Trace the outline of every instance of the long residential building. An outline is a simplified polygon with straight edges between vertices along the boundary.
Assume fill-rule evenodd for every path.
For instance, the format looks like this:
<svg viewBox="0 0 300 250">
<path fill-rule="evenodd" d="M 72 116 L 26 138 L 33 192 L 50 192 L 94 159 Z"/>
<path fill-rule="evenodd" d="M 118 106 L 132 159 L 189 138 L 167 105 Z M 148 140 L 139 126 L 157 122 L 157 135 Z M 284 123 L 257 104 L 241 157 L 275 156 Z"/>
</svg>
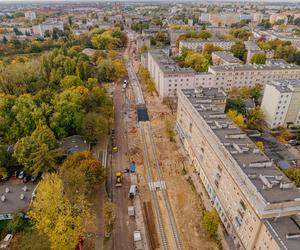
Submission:
<svg viewBox="0 0 300 250">
<path fill-rule="evenodd" d="M 206 44 L 212 44 L 215 46 L 217 46 L 222 48 L 225 50 L 230 50 L 231 46 L 235 44 L 233 43 L 235 42 L 222 40 L 216 39 L 210 39 L 208 40 L 180 40 L 179 43 L 179 51 L 180 55 L 182 53 L 182 49 L 185 48 L 187 49 L 196 51 L 201 52 L 204 50 Z"/>
<path fill-rule="evenodd" d="M 262 65 L 250 64 L 238 65 L 240 64 L 230 65 L 222 65 L 210 66 L 208 72 L 212 73 L 215 77 L 215 87 L 223 87 L 226 91 L 230 91 L 232 88 L 251 87 L 255 86 L 257 84 L 265 85 L 272 82 L 273 80 L 288 79 L 300 79 L 300 67 L 296 65 L 292 64 L 284 63 L 281 61 L 272 60 L 269 64 Z"/>
<path fill-rule="evenodd" d="M 209 87 L 221 87 L 228 92 L 235 88 L 248 87 L 252 87 L 258 84 L 264 85 L 270 83 L 274 80 L 287 79 L 300 79 L 300 67 L 296 65 L 287 63 L 281 60 L 268 60 L 268 63 L 264 65 L 246 64 L 215 65 L 209 67 L 208 72 L 197 73 L 192 68 L 182 68 L 162 49 L 149 50 L 145 63 L 152 79 L 154 80 L 157 92 L 162 100 L 169 97 L 177 97 L 177 90 L 182 88 Z"/>
<path fill-rule="evenodd" d="M 264 114 L 264 119 L 270 128 L 275 128 L 280 126 L 284 127 L 291 126 L 300 126 L 300 81 L 297 79 L 289 79 L 287 80 L 281 80 L 273 81 L 272 83 L 266 84 L 262 101 L 261 107 Z"/>
<path fill-rule="evenodd" d="M 199 177 L 197 181 L 202 182 L 228 233 L 232 238 L 237 249 L 276 250 L 282 249 L 289 250 L 299 249 L 300 241 L 300 219 L 298 214 L 300 209 L 300 191 L 274 164 L 266 155 L 261 152 L 245 133 L 234 124 L 224 113 L 226 99 L 223 90 L 218 88 L 179 89 L 176 128 L 180 139 L 185 149 L 188 154 Z"/>
</svg>

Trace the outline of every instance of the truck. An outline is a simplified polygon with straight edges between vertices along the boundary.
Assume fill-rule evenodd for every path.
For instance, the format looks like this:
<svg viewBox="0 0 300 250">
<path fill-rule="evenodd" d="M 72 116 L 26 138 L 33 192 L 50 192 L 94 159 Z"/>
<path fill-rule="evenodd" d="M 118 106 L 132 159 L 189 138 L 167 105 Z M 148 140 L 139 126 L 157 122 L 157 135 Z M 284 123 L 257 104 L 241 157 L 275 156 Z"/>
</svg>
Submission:
<svg viewBox="0 0 300 250">
<path fill-rule="evenodd" d="M 136 194 L 137 188 L 137 186 L 135 185 L 131 185 L 130 187 L 129 194 L 128 195 L 130 199 L 134 199 Z"/>
<path fill-rule="evenodd" d="M 121 187 L 122 185 L 122 173 L 118 171 L 115 173 L 115 186 L 117 187 Z"/>
</svg>

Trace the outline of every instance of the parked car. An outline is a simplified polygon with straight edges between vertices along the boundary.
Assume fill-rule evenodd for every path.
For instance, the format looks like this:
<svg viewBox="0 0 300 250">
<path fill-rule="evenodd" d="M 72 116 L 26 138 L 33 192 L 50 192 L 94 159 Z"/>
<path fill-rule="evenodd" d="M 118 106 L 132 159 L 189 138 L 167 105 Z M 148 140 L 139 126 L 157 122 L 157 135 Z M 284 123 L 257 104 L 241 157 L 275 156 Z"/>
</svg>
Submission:
<svg viewBox="0 0 300 250">
<path fill-rule="evenodd" d="M 31 182 L 33 182 L 33 183 L 37 181 L 38 177 L 38 175 L 34 175 L 36 176 L 31 176 Z"/>
<path fill-rule="evenodd" d="M 21 171 L 18 176 L 19 179 L 23 179 L 25 175 L 25 172 L 23 171 Z"/>
<path fill-rule="evenodd" d="M 12 175 L 12 179 L 17 179 L 19 174 L 18 171 L 14 171 Z"/>
<path fill-rule="evenodd" d="M 1 241 L 0 245 L 0 249 L 6 249 L 9 245 L 13 237 L 13 235 L 11 234 L 7 234 L 3 240 Z"/>
<path fill-rule="evenodd" d="M 23 183 L 25 183 L 29 182 L 31 178 L 30 175 L 25 175 L 23 179 Z"/>
</svg>

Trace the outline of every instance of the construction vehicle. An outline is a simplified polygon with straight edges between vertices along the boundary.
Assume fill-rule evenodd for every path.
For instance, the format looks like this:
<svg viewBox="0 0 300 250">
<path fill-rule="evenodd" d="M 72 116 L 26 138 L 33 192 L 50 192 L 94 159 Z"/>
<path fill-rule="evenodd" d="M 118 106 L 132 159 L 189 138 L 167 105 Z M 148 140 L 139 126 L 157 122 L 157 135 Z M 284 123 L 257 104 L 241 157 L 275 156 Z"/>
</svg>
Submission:
<svg viewBox="0 0 300 250">
<path fill-rule="evenodd" d="M 122 185 L 122 173 L 118 171 L 118 172 L 115 173 L 115 184 L 116 182 L 115 186 L 117 187 L 121 187 Z"/>
</svg>

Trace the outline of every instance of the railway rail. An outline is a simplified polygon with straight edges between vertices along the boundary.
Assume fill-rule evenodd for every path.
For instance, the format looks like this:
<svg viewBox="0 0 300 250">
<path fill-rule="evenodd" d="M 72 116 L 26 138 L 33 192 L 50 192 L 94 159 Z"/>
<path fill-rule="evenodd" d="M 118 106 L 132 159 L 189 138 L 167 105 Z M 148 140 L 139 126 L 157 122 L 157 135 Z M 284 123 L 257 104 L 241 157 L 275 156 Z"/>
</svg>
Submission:
<svg viewBox="0 0 300 250">
<path fill-rule="evenodd" d="M 142 120 L 138 119 L 140 129 L 140 133 L 142 141 L 144 153 L 145 162 L 145 166 L 147 170 L 147 180 L 149 184 L 155 181 L 164 182 L 163 175 L 159 163 L 151 127 L 149 120 L 148 114 L 146 115 L 147 119 Z M 126 57 L 125 62 L 128 71 L 129 81 L 133 88 L 134 95 L 137 108 L 144 108 L 144 112 L 147 112 L 147 109 L 141 86 L 134 70 L 134 68 L 130 60 Z M 181 250 L 183 249 L 179 234 L 176 223 L 174 215 L 166 187 L 159 190 L 161 193 L 162 191 L 163 203 L 167 211 L 169 223 L 171 227 L 172 234 L 174 242 L 175 242 L 176 250 Z M 158 195 L 158 190 L 151 190 L 151 195 L 153 202 L 158 226 L 162 245 L 162 248 L 165 250 L 171 249 L 167 238 L 165 226 L 163 221 L 161 209 L 159 203 Z M 150 155 L 152 154 L 155 168 L 151 167 Z M 155 180 L 153 173 L 154 170 L 156 170 L 157 176 Z"/>
</svg>

